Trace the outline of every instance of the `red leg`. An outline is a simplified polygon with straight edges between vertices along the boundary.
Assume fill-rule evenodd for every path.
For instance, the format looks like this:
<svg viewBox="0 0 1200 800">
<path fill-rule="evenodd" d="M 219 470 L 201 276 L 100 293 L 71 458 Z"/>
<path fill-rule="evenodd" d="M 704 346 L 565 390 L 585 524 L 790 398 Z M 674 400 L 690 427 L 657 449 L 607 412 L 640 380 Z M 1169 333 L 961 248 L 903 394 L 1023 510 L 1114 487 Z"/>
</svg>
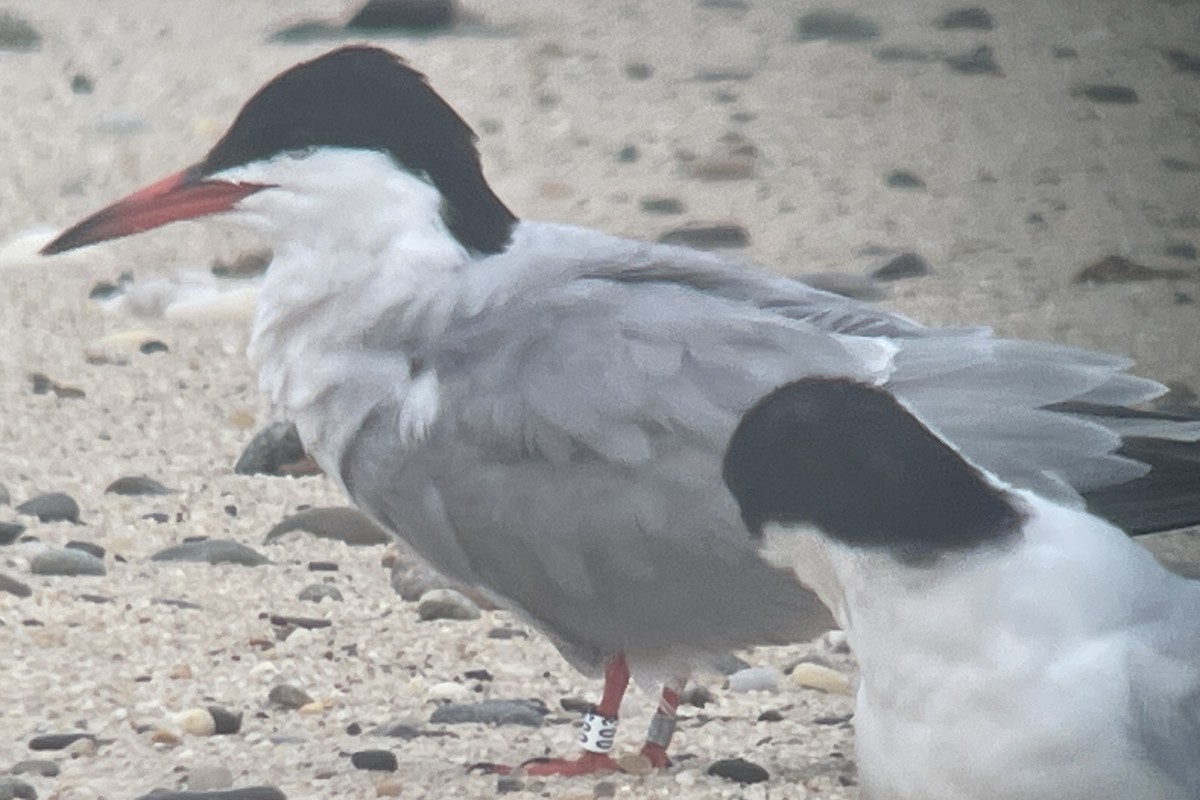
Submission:
<svg viewBox="0 0 1200 800">
<path fill-rule="evenodd" d="M 688 675 L 675 677 L 664 685 L 657 711 L 650 724 L 646 740 L 641 749 L 641 754 L 648 759 L 652 766 L 658 769 L 663 769 L 672 765 L 667 752 L 674 730 L 680 696 L 687 683 Z"/>
</svg>

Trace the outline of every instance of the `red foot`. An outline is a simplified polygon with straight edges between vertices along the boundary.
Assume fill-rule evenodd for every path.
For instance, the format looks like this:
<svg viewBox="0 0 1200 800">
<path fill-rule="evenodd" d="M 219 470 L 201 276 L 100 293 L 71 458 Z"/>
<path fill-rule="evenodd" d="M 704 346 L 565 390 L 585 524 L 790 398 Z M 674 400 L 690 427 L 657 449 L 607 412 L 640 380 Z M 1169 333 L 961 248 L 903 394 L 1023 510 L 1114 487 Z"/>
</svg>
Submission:
<svg viewBox="0 0 1200 800">
<path fill-rule="evenodd" d="M 645 742 L 641 749 L 641 755 L 646 758 L 655 769 L 665 769 L 671 766 L 672 763 L 666 752 L 665 748 L 658 744 L 650 742 Z"/>
<path fill-rule="evenodd" d="M 537 776 L 577 776 L 619 772 L 621 767 L 611 757 L 605 754 L 586 752 L 575 759 L 531 759 L 521 765 L 526 775 Z"/>
</svg>

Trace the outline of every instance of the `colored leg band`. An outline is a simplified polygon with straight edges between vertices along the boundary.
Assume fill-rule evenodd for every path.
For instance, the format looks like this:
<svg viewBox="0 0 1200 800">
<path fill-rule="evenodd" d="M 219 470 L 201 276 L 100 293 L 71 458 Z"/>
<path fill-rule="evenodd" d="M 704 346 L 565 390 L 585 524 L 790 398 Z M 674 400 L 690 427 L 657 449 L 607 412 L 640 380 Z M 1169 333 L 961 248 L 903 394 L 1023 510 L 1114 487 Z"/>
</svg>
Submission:
<svg viewBox="0 0 1200 800">
<path fill-rule="evenodd" d="M 674 717 L 659 712 L 654 714 L 649 725 L 645 742 L 661 746 L 664 750 L 668 748 L 675 731 L 676 721 Z"/>
<path fill-rule="evenodd" d="M 581 748 L 589 752 L 606 754 L 611 752 L 614 745 L 618 719 L 614 717 L 608 717 L 602 716 L 594 711 L 584 712 L 579 742 Z"/>
</svg>

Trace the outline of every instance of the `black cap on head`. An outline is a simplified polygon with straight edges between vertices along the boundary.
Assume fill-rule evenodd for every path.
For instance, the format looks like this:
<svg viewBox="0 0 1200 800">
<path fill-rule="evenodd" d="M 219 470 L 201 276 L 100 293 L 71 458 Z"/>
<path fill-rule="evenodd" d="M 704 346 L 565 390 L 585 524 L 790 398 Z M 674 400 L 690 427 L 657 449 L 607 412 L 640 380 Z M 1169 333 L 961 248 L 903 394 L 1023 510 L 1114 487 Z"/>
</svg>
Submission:
<svg viewBox="0 0 1200 800">
<path fill-rule="evenodd" d="M 780 387 L 745 414 L 732 439 L 724 461 L 724 478 L 739 504 L 744 521 L 756 537 L 768 522 L 812 524 L 826 535 L 851 545 L 888 548 L 904 558 L 923 559 L 939 552 L 1002 539 L 1017 532 L 1023 517 L 1012 496 L 988 483 L 982 475 L 883 390 L 846 379 L 809 378 Z"/>
<path fill-rule="evenodd" d="M 194 169 L 204 176 L 287 152 L 323 146 L 368 149 L 386 153 L 407 170 L 427 177 L 446 199 L 443 215 L 450 230 L 463 245 L 480 252 L 498 252 L 508 243 L 515 217 L 492 192 L 483 176 L 473 130 L 428 84 L 425 77 L 392 53 L 374 47 L 356 46 L 341 48 L 291 68 L 270 81 L 245 104 L 230 129 Z"/>
</svg>

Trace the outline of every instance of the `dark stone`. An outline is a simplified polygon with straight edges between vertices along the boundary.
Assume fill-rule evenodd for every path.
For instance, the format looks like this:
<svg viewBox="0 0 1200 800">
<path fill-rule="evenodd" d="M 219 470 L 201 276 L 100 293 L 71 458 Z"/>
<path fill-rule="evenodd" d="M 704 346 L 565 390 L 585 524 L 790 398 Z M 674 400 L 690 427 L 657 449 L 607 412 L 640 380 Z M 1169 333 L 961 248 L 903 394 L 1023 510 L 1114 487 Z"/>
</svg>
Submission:
<svg viewBox="0 0 1200 800">
<path fill-rule="evenodd" d="M 498 776 L 496 783 L 496 794 L 502 794 L 520 792 L 524 791 L 526 786 L 525 782 L 522 778 L 513 776 Z"/>
<path fill-rule="evenodd" d="M 302 460 L 306 454 L 295 425 L 287 422 L 275 422 L 256 434 L 243 451 L 234 468 L 237 474 L 246 475 L 264 474 L 269 475 L 278 475 L 281 467 Z"/>
<path fill-rule="evenodd" d="M 0 776 L 0 800 L 35 800 L 38 796 L 34 787 L 28 783 L 16 777 L 6 776 Z"/>
<path fill-rule="evenodd" d="M 38 735 L 29 741 L 28 745 L 29 749 L 37 751 L 54 751 L 61 750 L 82 739 L 88 739 L 95 742 L 96 738 L 93 734 L 82 732 L 70 732 L 72 733 L 48 734 Z"/>
<path fill-rule="evenodd" d="M 352 722 L 346 726 L 344 730 L 347 735 L 354 736 L 359 736 L 362 732 L 362 726 L 356 722 Z"/>
<path fill-rule="evenodd" d="M 1134 89 L 1125 86 L 1101 84 L 1084 84 L 1076 87 L 1072 90 L 1072 94 L 1097 103 L 1120 104 L 1133 104 L 1138 102 L 1139 98 Z"/>
<path fill-rule="evenodd" d="M 1197 260 L 1197 251 L 1195 246 L 1187 242 L 1169 242 L 1165 249 L 1165 254 L 1172 257 L 1187 260 Z"/>
<path fill-rule="evenodd" d="M 637 161 L 640 157 L 640 153 L 638 149 L 635 145 L 630 144 L 622 147 L 616 154 L 616 160 L 620 163 L 632 163 Z"/>
<path fill-rule="evenodd" d="M 1200 74 L 1200 56 L 1178 49 L 1171 49 L 1166 51 L 1166 55 L 1170 63 L 1177 71 L 1188 72 L 1195 74 Z"/>
<path fill-rule="evenodd" d="M 143 476 L 125 476 L 114 481 L 105 489 L 105 493 L 109 493 L 128 496 L 157 495 L 167 495 L 175 492 L 156 480 Z"/>
<path fill-rule="evenodd" d="M 779 710 L 773 709 L 769 709 L 760 713 L 757 719 L 760 722 L 779 722 L 784 719 L 784 715 Z"/>
<path fill-rule="evenodd" d="M 60 399 L 81 399 L 87 396 L 83 390 L 76 387 L 67 386 L 56 382 L 43 373 L 36 372 L 30 374 L 31 389 L 34 394 L 41 395 L 52 393 Z"/>
<path fill-rule="evenodd" d="M 1193 296 L 1184 292 L 1176 291 L 1173 295 L 1173 301 L 1178 305 L 1190 305 L 1195 303 L 1195 300 Z"/>
<path fill-rule="evenodd" d="M 1002 73 L 994 57 L 994 52 L 990 46 L 979 46 L 964 54 L 945 56 L 944 62 L 950 69 L 963 74 L 990 74 L 1001 75 Z"/>
<path fill-rule="evenodd" d="M 94 81 L 88 76 L 82 73 L 77 73 L 72 78 L 70 84 L 71 91 L 76 94 L 91 94 L 94 90 Z"/>
<path fill-rule="evenodd" d="M 668 215 L 672 215 L 681 213 L 685 210 L 684 205 L 679 199 L 673 197 L 659 196 L 650 196 L 639 199 L 639 207 L 643 212 L 657 214 Z"/>
<path fill-rule="evenodd" d="M 6 592 L 14 595 L 18 597 L 30 597 L 32 593 L 31 587 L 3 573 L 0 573 L 0 592 Z"/>
<path fill-rule="evenodd" d="M 211 705 L 206 708 L 215 722 L 214 735 L 230 735 L 239 733 L 243 717 L 242 712 L 234 712 L 219 706 Z"/>
<path fill-rule="evenodd" d="M 271 563 L 269 559 L 246 545 L 230 540 L 213 539 L 200 541 L 186 542 L 160 550 L 150 558 L 154 561 L 175 561 L 216 564 L 229 563 L 252 567 Z"/>
<path fill-rule="evenodd" d="M 184 599 L 174 598 L 163 598 L 152 598 L 153 603 L 185 610 L 202 610 L 203 607 L 199 604 Z"/>
<path fill-rule="evenodd" d="M 707 705 L 715 701 L 715 697 L 710 690 L 701 686 L 689 686 L 680 696 L 680 704 L 702 709 Z"/>
<path fill-rule="evenodd" d="M 41 43 L 41 35 L 25 18 L 9 10 L 0 10 L 0 51 L 30 51 L 38 49 Z"/>
<path fill-rule="evenodd" d="M 270 786 L 254 786 L 220 790 L 196 791 L 187 790 L 177 791 L 156 789 L 147 794 L 139 796 L 134 800 L 287 800 L 286 796 L 280 789 Z"/>
<path fill-rule="evenodd" d="M 115 598 L 104 595 L 89 593 L 84 593 L 77 596 L 81 601 L 99 605 L 103 604 L 107 604 L 115 602 Z"/>
<path fill-rule="evenodd" d="M 395 772 L 398 768 L 398 761 L 394 753 L 384 750 L 363 750 L 351 753 L 351 762 L 355 768 L 362 770 Z"/>
<path fill-rule="evenodd" d="M 752 784 L 766 781 L 770 777 L 768 771 L 763 767 L 741 758 L 734 758 L 717 761 L 710 765 L 706 771 L 708 774 L 724 778 L 742 784 Z"/>
<path fill-rule="evenodd" d="M 280 684 L 273 687 L 268 694 L 268 701 L 272 704 L 288 709 L 294 710 L 313 702 L 312 698 L 300 688 L 286 684 Z"/>
<path fill-rule="evenodd" d="M 800 40 L 822 39 L 838 42 L 855 42 L 868 40 L 879 36 L 880 32 L 878 25 L 868 18 L 840 10 L 822 9 L 809 12 L 799 17 L 795 25 L 795 36 Z"/>
<path fill-rule="evenodd" d="M 163 342 L 158 340 L 149 340 L 139 345 L 139 352 L 146 355 L 164 352 L 169 352 L 169 346 Z"/>
<path fill-rule="evenodd" d="M 631 62 L 624 65 L 623 71 L 626 76 L 633 80 L 646 80 L 653 76 L 655 70 L 649 65 L 642 62 Z"/>
<path fill-rule="evenodd" d="M 67 521 L 80 524 L 80 508 L 77 502 L 68 494 L 61 492 L 50 492 L 33 497 L 15 508 L 18 513 L 35 516 L 42 522 Z"/>
<path fill-rule="evenodd" d="M 27 529 L 24 525 L 14 522 L 0 522 L 0 545 L 7 545 L 13 543 Z"/>
<path fill-rule="evenodd" d="M 352 508 L 336 507 L 321 507 L 302 510 L 286 518 L 271 529 L 264 538 L 263 544 L 271 543 L 289 533 L 299 531 L 321 538 L 341 541 L 351 545 L 371 545 L 388 544 L 393 541 L 393 537 L 364 514 Z"/>
<path fill-rule="evenodd" d="M 404 740 L 411 740 L 421 736 L 421 731 L 413 725 L 403 722 L 393 722 L 388 724 L 380 726 L 373 731 L 373 735 L 397 738 Z"/>
<path fill-rule="evenodd" d="M 1200 162 L 1195 162 L 1173 157 L 1165 157 L 1160 160 L 1165 169 L 1172 171 L 1186 173 L 1200 172 Z"/>
<path fill-rule="evenodd" d="M 53 549 L 42 550 L 30 559 L 30 570 L 32 574 L 50 576 L 102 576 L 107 574 L 103 560 L 87 552 L 77 549 Z"/>
<path fill-rule="evenodd" d="M 509 627 L 497 627 L 488 631 L 487 638 L 495 640 L 507 640 L 528 638 L 528 633 L 522 630 L 516 629 Z"/>
<path fill-rule="evenodd" d="M 169 522 L 170 518 L 168 514 L 161 512 L 152 512 L 142 516 L 142 519 L 154 521 L 160 524 L 164 524 Z"/>
<path fill-rule="evenodd" d="M 938 29 L 947 30 L 971 29 L 976 30 L 992 30 L 994 26 L 991 15 L 986 9 L 979 7 L 967 7 L 947 11 L 935 20 L 934 24 Z"/>
<path fill-rule="evenodd" d="M 853 714 L 846 714 L 844 715 L 835 715 L 819 716 L 813 719 L 813 724 L 825 726 L 829 726 L 842 725 L 847 723 L 853 718 Z"/>
<path fill-rule="evenodd" d="M 335 587 L 328 584 L 320 583 L 316 583 L 307 586 L 299 592 L 298 599 L 303 601 L 320 602 L 321 600 L 328 599 L 339 602 L 343 600 L 341 592 Z"/>
<path fill-rule="evenodd" d="M 594 702 L 588 699 L 579 697 L 562 697 L 559 702 L 560 707 L 566 712 L 583 714 L 591 710 L 595 706 Z"/>
<path fill-rule="evenodd" d="M 489 682 L 494 680 L 494 676 L 486 669 L 472 669 L 464 672 L 463 677 L 468 680 L 484 682 Z"/>
<path fill-rule="evenodd" d="M 734 223 L 691 223 L 666 231 L 658 237 L 659 243 L 679 245 L 702 249 L 731 248 L 742 248 L 749 245 L 750 237 L 748 230 L 742 225 Z"/>
<path fill-rule="evenodd" d="M 1188 273 L 1181 269 L 1171 269 L 1153 268 L 1137 263 L 1118 255 L 1109 255 L 1084 268 L 1075 276 L 1074 283 L 1121 283 L 1143 281 L 1164 278 L 1179 278 L 1186 277 Z"/>
<path fill-rule="evenodd" d="M 319 561 L 312 561 L 308 563 L 308 570 L 314 572 L 335 572 L 339 570 L 339 565 L 333 562 Z"/>
<path fill-rule="evenodd" d="M 756 74 L 752 69 L 720 66 L 702 67 L 694 74 L 697 81 L 710 83 L 727 81 L 742 82 L 750 80 Z"/>
<path fill-rule="evenodd" d="M 456 14 L 453 0 L 370 0 L 345 24 L 348 31 L 376 31 L 401 30 L 427 32 L 448 27 L 454 23 Z"/>
<path fill-rule="evenodd" d="M 728 676 L 746 669 L 751 668 L 751 664 L 738 656 L 731 653 L 726 653 L 721 655 L 712 657 L 709 662 L 709 666 L 723 675 Z"/>
<path fill-rule="evenodd" d="M 913 173 L 906 170 L 894 170 L 886 177 L 886 183 L 889 188 L 924 188 L 926 185 L 924 181 Z"/>
<path fill-rule="evenodd" d="M 906 252 L 896 256 L 883 265 L 872 272 L 871 277 L 880 281 L 892 281 L 923 276 L 930 273 L 931 269 L 927 261 L 916 253 Z"/>
<path fill-rule="evenodd" d="M 59 775 L 61 770 L 57 762 L 46 759 L 29 759 L 18 762 L 9 770 L 12 775 L 30 774 L 38 775 L 44 777 L 55 777 Z"/>
<path fill-rule="evenodd" d="M 67 542 L 65 548 L 77 550 L 87 553 L 99 559 L 103 559 L 106 554 L 106 549 L 98 544 L 77 540 L 72 540 Z"/>
<path fill-rule="evenodd" d="M 313 630 L 326 628 L 332 626 L 332 621 L 327 619 L 302 617 L 289 615 L 271 614 L 268 618 L 272 625 L 283 627 L 289 626 Z"/>
<path fill-rule="evenodd" d="M 549 710 L 540 700 L 529 699 L 527 700 L 490 700 L 469 704 L 450 704 L 435 709 L 430 718 L 430 723 L 441 724 L 478 723 L 497 725 L 521 725 L 533 727 L 539 727 Z"/>
</svg>

